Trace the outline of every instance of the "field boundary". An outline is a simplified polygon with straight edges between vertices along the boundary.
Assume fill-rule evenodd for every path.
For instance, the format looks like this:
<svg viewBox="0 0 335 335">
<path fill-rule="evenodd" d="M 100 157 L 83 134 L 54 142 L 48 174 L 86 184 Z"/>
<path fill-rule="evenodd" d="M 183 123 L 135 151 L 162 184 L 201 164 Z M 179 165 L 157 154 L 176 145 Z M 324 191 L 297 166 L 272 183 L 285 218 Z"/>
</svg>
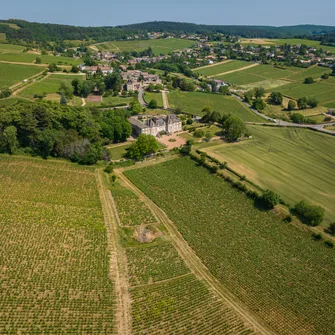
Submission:
<svg viewBox="0 0 335 335">
<path fill-rule="evenodd" d="M 102 209 L 103 211 L 108 243 L 108 247 L 110 255 L 110 263 L 109 276 L 115 283 L 115 290 L 117 303 L 116 314 L 117 335 L 129 335 L 132 333 L 131 310 L 131 301 L 129 293 L 129 287 L 127 273 L 127 263 L 122 249 L 119 244 L 118 235 L 117 213 L 115 211 L 115 207 L 114 200 L 109 190 L 107 190 L 104 184 L 104 177 L 102 169 L 96 172 L 96 178 Z"/>
<path fill-rule="evenodd" d="M 204 66 L 203 66 L 196 68 L 192 69 L 195 71 L 196 70 L 200 70 L 209 68 L 224 64 L 234 61 L 232 60 L 224 60 L 226 61 L 219 62 L 217 63 Z"/>
<path fill-rule="evenodd" d="M 185 262 L 188 267 L 199 279 L 204 280 L 214 293 L 224 301 L 233 309 L 248 323 L 261 334 L 266 335 L 274 335 L 278 334 L 275 332 L 257 316 L 243 303 L 228 291 L 210 272 L 193 250 L 183 238 L 177 228 L 164 211 L 143 192 L 136 187 L 136 186 L 121 172 L 128 169 L 123 169 L 121 170 L 115 170 L 115 174 L 134 192 L 144 200 L 146 204 L 155 214 L 168 231 L 171 238 L 172 242 L 179 254 Z"/>
<path fill-rule="evenodd" d="M 226 72 L 213 75 L 212 76 L 212 77 L 216 77 L 229 74 L 237 72 L 246 70 L 260 65 L 259 63 L 254 63 L 245 67 L 229 71 Z"/>
</svg>

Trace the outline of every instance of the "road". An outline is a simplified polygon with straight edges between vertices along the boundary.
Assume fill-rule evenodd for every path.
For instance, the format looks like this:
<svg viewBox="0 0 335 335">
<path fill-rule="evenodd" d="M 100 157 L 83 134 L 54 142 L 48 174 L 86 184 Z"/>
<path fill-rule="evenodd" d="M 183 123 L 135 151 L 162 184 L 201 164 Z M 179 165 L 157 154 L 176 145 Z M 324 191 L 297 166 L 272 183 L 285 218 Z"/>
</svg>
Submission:
<svg viewBox="0 0 335 335">
<path fill-rule="evenodd" d="M 165 110 L 168 109 L 169 109 L 169 107 L 167 95 L 166 93 L 168 93 L 164 90 L 162 91 L 162 95 L 163 105 Z"/>
<path fill-rule="evenodd" d="M 140 101 L 141 106 L 146 107 L 147 107 L 147 103 L 145 101 L 143 96 L 145 92 L 143 87 L 141 87 L 139 91 L 138 97 L 139 103 Z"/>
</svg>

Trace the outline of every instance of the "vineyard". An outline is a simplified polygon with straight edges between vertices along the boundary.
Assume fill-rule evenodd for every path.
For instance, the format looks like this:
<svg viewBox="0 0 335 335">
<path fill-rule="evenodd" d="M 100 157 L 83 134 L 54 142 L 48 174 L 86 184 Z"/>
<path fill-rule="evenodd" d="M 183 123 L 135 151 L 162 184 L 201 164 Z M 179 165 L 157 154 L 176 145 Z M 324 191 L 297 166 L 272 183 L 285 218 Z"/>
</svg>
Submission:
<svg viewBox="0 0 335 335">
<path fill-rule="evenodd" d="M 0 294 L 0 334 L 115 334 L 114 309 L 114 292 L 113 283 L 109 278 L 109 258 L 106 251 L 107 245 L 105 229 L 93 169 L 77 167 L 68 163 L 16 158 L 0 156 L 0 246 L 0 257 L 1 261 L 0 274 L 1 289 Z"/>
<path fill-rule="evenodd" d="M 187 158 L 179 158 L 153 166 L 126 171 L 125 175 L 168 214 L 186 240 L 213 274 L 222 284 L 280 334 L 303 334 L 328 335 L 335 333 L 335 326 L 333 320 L 334 303 L 333 276 L 335 265 L 334 250 L 325 248 L 323 244 L 312 239 L 309 232 L 300 231 L 292 225 L 283 222 L 271 212 L 263 212 L 254 207 L 254 203 L 223 180 L 213 175 Z M 134 289 L 133 293 L 135 308 L 132 315 L 136 321 L 134 328 L 139 330 L 138 334 L 144 334 L 143 321 L 149 327 L 152 319 L 144 321 L 147 314 L 158 316 L 156 322 L 163 322 L 167 311 L 180 308 L 182 303 L 176 304 L 168 299 L 178 292 L 180 283 L 191 279 L 186 277 L 169 284 L 172 292 L 165 294 L 169 289 L 164 285 L 157 288 Z M 147 290 L 164 300 L 165 304 L 148 301 Z M 181 293 L 176 296 L 187 300 L 187 294 Z M 191 298 L 192 294 L 185 286 L 182 292 L 187 291 Z M 174 328 L 167 333 L 179 334 Z"/>
<path fill-rule="evenodd" d="M 243 335 L 258 334 L 231 306 L 221 300 L 208 288 L 204 282 L 193 275 L 171 242 L 166 229 L 162 228 L 162 223 L 158 222 L 154 225 L 164 231 L 164 235 L 159 243 L 155 241 L 144 243 L 136 242 L 133 235 L 129 238 L 134 241 L 128 244 L 124 244 L 127 261 L 127 270 L 130 288 L 129 289 L 132 301 L 131 307 L 133 335 L 157 334 L 173 334 L 177 335 L 192 334 L 221 334 L 238 334 Z M 112 194 L 117 206 L 117 211 L 121 220 L 126 215 L 130 227 L 118 229 L 120 234 L 126 229 L 133 233 L 136 228 L 147 226 L 145 221 L 131 221 L 141 212 L 149 211 L 149 207 L 131 190 L 120 180 L 111 187 Z M 133 205 L 141 202 L 140 207 Z M 142 222 L 142 226 L 135 223 Z"/>
</svg>

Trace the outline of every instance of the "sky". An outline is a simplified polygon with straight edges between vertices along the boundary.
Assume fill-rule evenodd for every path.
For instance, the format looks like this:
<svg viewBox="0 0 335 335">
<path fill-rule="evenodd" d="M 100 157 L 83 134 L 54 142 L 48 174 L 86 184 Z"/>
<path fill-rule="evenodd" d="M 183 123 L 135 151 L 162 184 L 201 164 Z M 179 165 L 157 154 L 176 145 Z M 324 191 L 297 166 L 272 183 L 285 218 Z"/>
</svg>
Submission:
<svg viewBox="0 0 335 335">
<path fill-rule="evenodd" d="M 152 21 L 173 21 L 203 24 L 234 25 L 261 25 L 282 26 L 302 24 L 315 24 L 335 26 L 334 14 L 335 10 L 335 0 L 324 0 L 318 3 L 311 0 L 282 0 L 278 1 L 270 0 L 213 0 L 209 1 L 199 0 L 171 0 L 165 1 L 141 0 L 100 0 L 95 2 L 87 0 L 59 0 L 55 1 L 43 0 L 11 0 L 2 2 L 0 12 L 0 19 L 14 18 L 37 22 L 65 24 L 83 26 L 111 26 Z"/>
</svg>

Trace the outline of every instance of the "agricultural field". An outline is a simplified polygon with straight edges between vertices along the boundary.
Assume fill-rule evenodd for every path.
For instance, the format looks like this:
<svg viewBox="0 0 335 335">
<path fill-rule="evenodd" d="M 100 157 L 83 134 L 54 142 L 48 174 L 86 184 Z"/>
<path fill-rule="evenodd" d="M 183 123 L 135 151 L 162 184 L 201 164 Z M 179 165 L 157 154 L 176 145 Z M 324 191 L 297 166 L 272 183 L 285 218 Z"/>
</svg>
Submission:
<svg viewBox="0 0 335 335">
<path fill-rule="evenodd" d="M 60 161 L 48 161 L 30 158 L 11 157 L 2 155 L 0 159 L 0 223 L 1 227 L 0 244 L 1 273 L 0 314 L 0 334 L 85 334 L 115 334 L 114 309 L 114 283 L 109 276 L 109 256 L 107 252 L 107 240 L 94 169 L 82 167 Z"/>
<path fill-rule="evenodd" d="M 131 298 L 132 334 L 136 335 L 153 334 L 174 334 L 179 335 L 190 334 L 215 334 L 219 335 L 226 334 L 259 334 L 227 304 L 220 299 L 206 286 L 205 282 L 194 276 L 171 242 L 172 237 L 168 235 L 168 230 L 159 222 L 148 227 L 152 230 L 157 226 L 163 235 L 158 240 L 148 241 L 135 241 L 133 233 L 132 238 L 133 242 L 125 247 L 124 251 L 126 255 L 129 290 Z M 116 201 L 117 211 L 121 219 L 120 212 L 127 211 L 128 216 L 135 216 L 145 208 L 140 208 L 131 200 L 134 206 L 124 205 L 128 203 L 127 197 Z M 123 232 L 132 228 L 139 229 L 149 225 L 145 224 L 118 230 Z M 124 191 L 133 192 L 126 185 L 122 184 Z M 115 199 L 115 185 L 110 188 Z"/>
<path fill-rule="evenodd" d="M 150 224 L 155 223 L 158 221 L 153 214 L 147 206 L 138 197 L 134 192 L 118 183 L 112 186 L 112 194 L 114 198 L 117 207 L 121 225 L 124 226 L 132 226 Z"/>
<path fill-rule="evenodd" d="M 125 171 L 126 176 L 167 213 L 188 243 L 216 278 L 229 290 L 276 331 L 283 335 L 290 334 L 329 335 L 335 332 L 333 317 L 334 304 L 333 275 L 335 268 L 334 250 L 325 247 L 324 243 L 313 241 L 310 232 L 301 230 L 290 224 L 285 223 L 272 212 L 258 210 L 250 199 L 246 198 L 244 194 L 231 187 L 231 185 L 186 157 L 171 160 L 152 166 Z M 182 297 L 184 302 L 189 296 L 192 302 L 200 293 L 193 295 L 190 291 L 181 294 L 179 289 L 170 291 L 164 284 L 161 288 L 134 289 L 133 296 L 135 310 L 132 317 L 144 328 L 144 323 L 150 330 L 151 320 L 147 321 L 143 313 L 150 309 L 153 315 L 157 305 L 149 304 L 144 295 L 153 292 L 156 297 Z M 205 310 L 209 310 L 214 304 L 206 304 Z M 190 280 L 190 277 L 184 277 L 182 281 Z M 179 304 L 172 305 L 178 309 Z M 158 318 L 163 317 L 158 312 Z"/>
<path fill-rule="evenodd" d="M 221 161 L 227 161 L 230 167 L 265 189 L 269 188 L 281 195 L 282 199 L 292 205 L 301 200 L 304 200 L 322 206 L 326 209 L 326 224 L 335 221 L 334 203 L 335 193 L 335 172 L 333 167 L 335 163 L 335 137 L 305 129 L 253 126 L 249 125 L 248 128 L 254 139 L 231 145 L 224 144 L 203 150 Z"/>
<path fill-rule="evenodd" d="M 0 33 L 0 42 L 5 41 L 6 41 L 6 34 L 4 33 Z"/>
<path fill-rule="evenodd" d="M 198 69 L 196 68 L 192 70 L 197 73 L 198 73 L 203 76 L 209 76 L 207 77 L 213 76 L 217 76 L 220 74 L 231 71 L 243 68 L 251 65 L 255 63 L 245 62 L 247 61 L 232 60 L 234 61 L 225 61 L 224 63 L 213 66 L 202 67 Z"/>
<path fill-rule="evenodd" d="M 151 100 L 156 100 L 158 105 L 158 107 L 163 107 L 163 102 L 162 93 L 160 92 L 145 92 L 144 98 L 145 96 L 145 100 L 148 104 Z"/>
<path fill-rule="evenodd" d="M 102 102 L 87 102 L 87 105 L 90 106 L 99 106 L 103 107 L 104 105 L 107 106 L 126 106 L 130 104 L 130 102 L 134 99 L 131 97 L 113 96 L 108 96 L 110 97 L 104 97 L 102 98 Z"/>
<path fill-rule="evenodd" d="M 28 86 L 17 95 L 19 97 L 28 99 L 33 100 L 35 94 L 42 95 L 46 93 L 47 95 L 45 99 L 48 100 L 55 100 L 59 101 L 60 97 L 57 93 L 59 90 L 60 84 L 63 82 L 71 83 L 73 79 L 84 79 L 86 76 L 78 75 L 70 75 L 54 74 L 46 76 L 42 79 Z"/>
<path fill-rule="evenodd" d="M 211 107 L 214 110 L 219 112 L 223 114 L 227 114 L 229 113 L 241 117 L 244 121 L 255 122 L 262 122 L 267 121 L 252 112 L 240 102 L 236 99 L 232 97 L 222 96 L 223 95 L 205 93 L 199 92 L 183 92 L 178 90 L 174 90 L 167 94 L 169 105 L 173 108 L 180 108 L 182 112 L 189 113 L 195 115 L 202 116 L 202 109 L 207 106 Z"/>
<path fill-rule="evenodd" d="M 8 88 L 13 85 L 21 81 L 37 74 L 43 71 L 43 68 L 34 66 L 29 66 L 14 64 L 10 64 L 0 63 L 0 89 L 7 87 Z"/>
<path fill-rule="evenodd" d="M 278 91 L 285 95 L 294 99 L 297 99 L 304 96 L 316 98 L 322 106 L 331 107 L 335 105 L 335 77 L 330 77 L 329 79 L 317 81 L 316 83 L 312 84 L 292 83 L 278 88 Z"/>
<path fill-rule="evenodd" d="M 189 40 L 172 38 L 170 39 L 163 39 L 143 40 L 117 41 L 101 43 L 93 45 L 101 51 L 120 52 L 128 51 L 129 52 L 138 52 L 142 51 L 151 47 L 155 55 L 166 54 L 176 50 L 181 50 L 193 46 L 196 42 Z"/>
</svg>

